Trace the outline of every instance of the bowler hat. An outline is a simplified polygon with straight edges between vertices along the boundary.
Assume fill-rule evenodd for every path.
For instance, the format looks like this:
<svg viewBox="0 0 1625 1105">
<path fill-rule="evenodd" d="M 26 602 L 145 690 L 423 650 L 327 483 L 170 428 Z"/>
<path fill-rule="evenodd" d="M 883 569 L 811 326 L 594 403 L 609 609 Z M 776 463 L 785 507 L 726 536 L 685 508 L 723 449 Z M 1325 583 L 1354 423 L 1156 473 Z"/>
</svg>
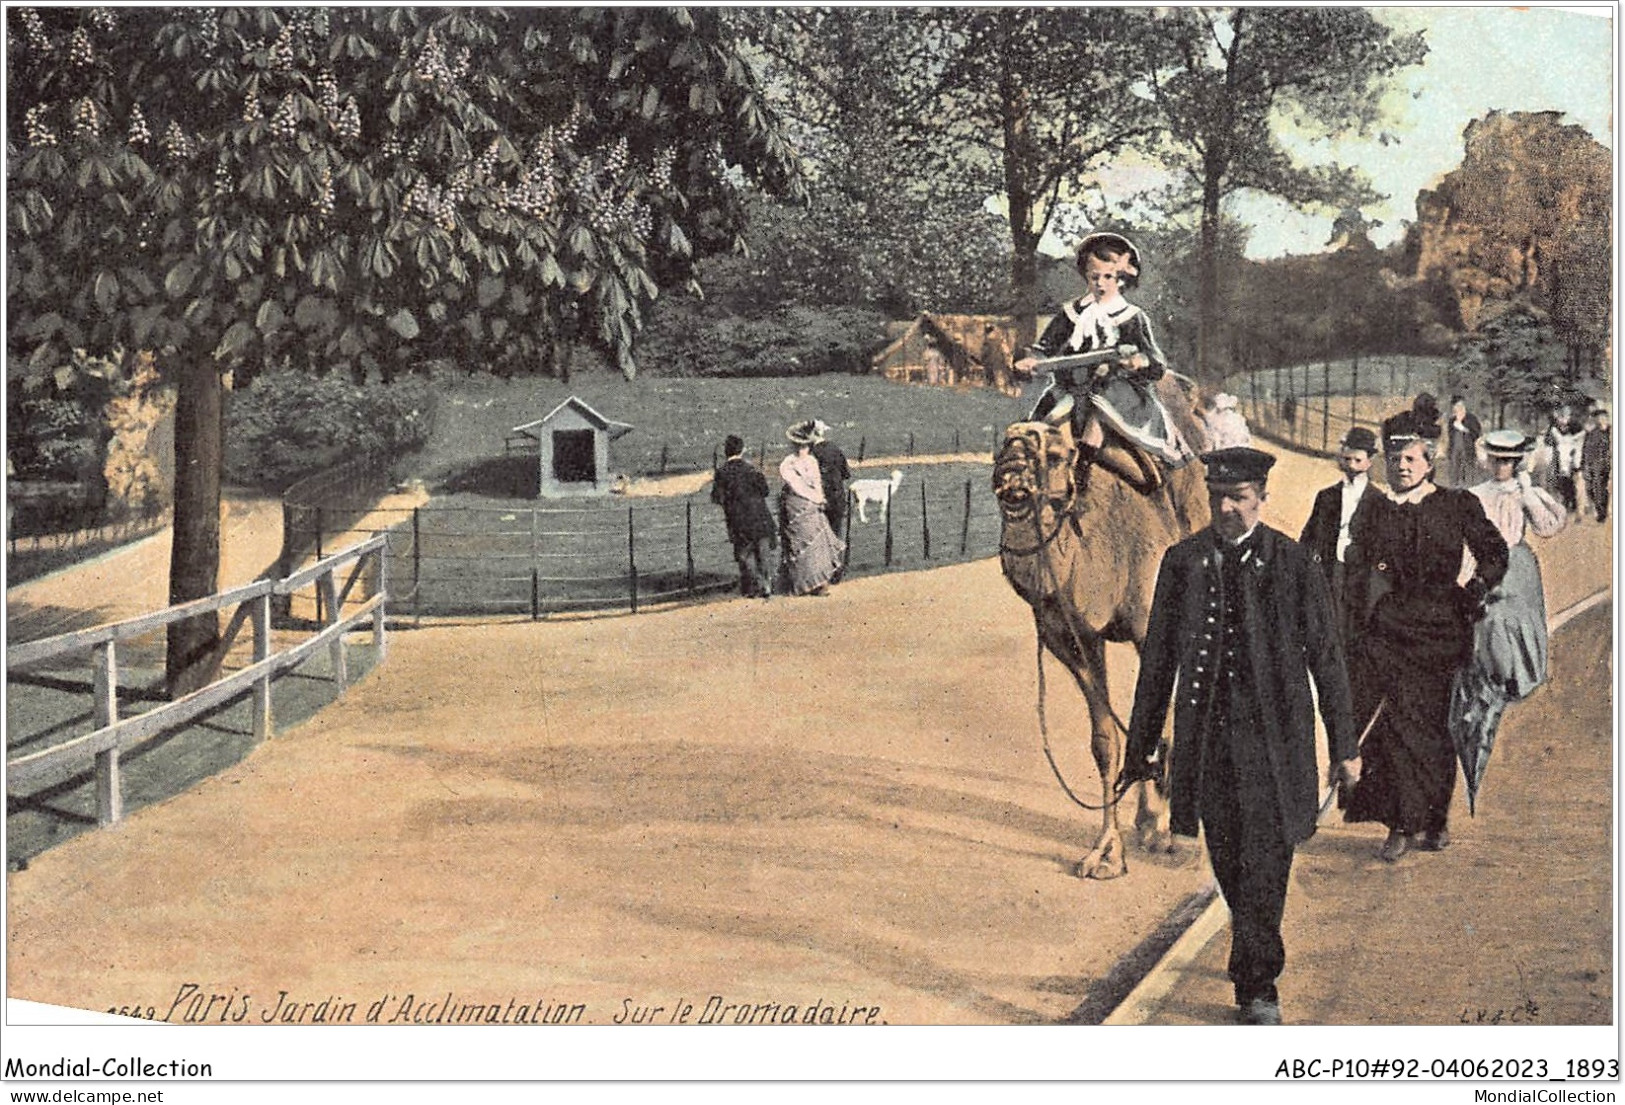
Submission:
<svg viewBox="0 0 1625 1105">
<path fill-rule="evenodd" d="M 1373 455 L 1377 451 L 1378 445 L 1375 433 L 1367 427 L 1354 427 L 1345 435 L 1340 444 L 1344 450 L 1361 450 Z"/>
<path fill-rule="evenodd" d="M 1487 457 L 1503 459 L 1520 459 L 1533 450 L 1535 441 L 1533 437 L 1518 430 L 1502 429 L 1486 433 L 1483 437 L 1484 452 Z"/>
<path fill-rule="evenodd" d="M 1248 447 L 1231 447 L 1206 453 L 1200 458 L 1206 467 L 1206 479 L 1209 484 L 1263 483 L 1276 460 L 1272 454 Z"/>
</svg>

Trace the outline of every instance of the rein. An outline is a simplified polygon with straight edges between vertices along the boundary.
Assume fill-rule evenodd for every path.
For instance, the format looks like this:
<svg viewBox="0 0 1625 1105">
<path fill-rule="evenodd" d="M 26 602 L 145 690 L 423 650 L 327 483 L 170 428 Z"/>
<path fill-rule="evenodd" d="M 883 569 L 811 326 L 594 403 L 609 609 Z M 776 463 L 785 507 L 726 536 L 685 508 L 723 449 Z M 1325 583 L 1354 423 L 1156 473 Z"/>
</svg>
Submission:
<svg viewBox="0 0 1625 1105">
<path fill-rule="evenodd" d="M 1079 807 L 1089 812 L 1103 812 L 1114 808 L 1127 793 L 1116 793 L 1109 801 L 1097 805 L 1085 801 L 1071 788 L 1060 768 L 1053 752 L 1046 712 L 1047 689 L 1044 662 L 1044 646 L 1037 603 L 1033 607 L 1038 695 L 1036 704 L 1043 752 L 1055 778 L 1068 798 Z M 1059 593 L 1059 584 L 1053 559 L 1046 553 L 1069 523 L 1081 539 L 1081 530 L 1076 509 L 1057 510 L 1057 525 L 1048 535 L 1044 533 L 1041 502 L 1036 498 L 1032 518 L 1037 544 L 1030 548 L 1014 548 L 1007 545 L 1001 535 L 1000 552 L 1016 556 L 1041 556 L 1046 588 L 1051 595 Z M 1076 629 L 1069 618 L 1065 620 L 1076 653 L 1081 657 L 1084 651 Z M 1107 710 L 1126 738 L 1127 727 L 1107 701 Z"/>
</svg>

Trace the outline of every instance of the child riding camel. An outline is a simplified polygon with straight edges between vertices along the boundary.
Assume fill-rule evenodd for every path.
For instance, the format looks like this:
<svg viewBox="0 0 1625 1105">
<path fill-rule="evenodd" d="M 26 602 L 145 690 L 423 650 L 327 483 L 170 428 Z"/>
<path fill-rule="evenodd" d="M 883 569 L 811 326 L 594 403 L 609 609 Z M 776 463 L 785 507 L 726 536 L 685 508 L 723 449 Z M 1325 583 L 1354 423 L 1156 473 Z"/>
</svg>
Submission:
<svg viewBox="0 0 1625 1105">
<path fill-rule="evenodd" d="M 1181 467 L 1194 456 L 1150 386 L 1164 375 L 1167 365 L 1145 314 L 1121 295 L 1137 286 L 1141 263 L 1138 249 L 1123 235 L 1102 232 L 1089 235 L 1077 247 L 1077 265 L 1089 292 L 1063 306 L 1031 348 L 1031 355 L 1016 364 L 1017 371 L 1030 376 L 1044 360 L 1090 354 L 1100 354 L 1081 365 L 1060 366 L 1051 372 L 1051 383 L 1029 418 L 1057 423 L 1070 416 L 1082 465 L 1092 459 L 1104 440 L 1104 422 L 1170 468 Z"/>
</svg>

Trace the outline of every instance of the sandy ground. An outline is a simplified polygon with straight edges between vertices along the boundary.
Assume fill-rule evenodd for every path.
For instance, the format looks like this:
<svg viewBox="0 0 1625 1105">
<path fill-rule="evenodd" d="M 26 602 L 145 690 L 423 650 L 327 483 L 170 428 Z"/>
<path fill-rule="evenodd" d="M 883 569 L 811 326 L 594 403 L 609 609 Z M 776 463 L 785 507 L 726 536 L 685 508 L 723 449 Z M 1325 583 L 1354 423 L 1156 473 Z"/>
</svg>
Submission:
<svg viewBox="0 0 1625 1105">
<path fill-rule="evenodd" d="M 166 530 L 83 564 L 11 588 L 6 592 L 7 635 L 14 640 L 36 639 L 84 626 L 122 620 L 163 609 L 167 604 L 172 530 Z M 275 497 L 231 497 L 222 502 L 219 586 L 222 590 L 251 582 L 276 561 L 281 545 L 281 505 Z"/>
<path fill-rule="evenodd" d="M 990 561 L 843 583 L 828 599 L 723 602 L 646 614 L 530 624 L 445 625 L 392 635 L 388 661 L 319 717 L 263 746 L 241 765 L 110 830 L 81 836 L 9 875 L 9 996 L 94 1010 L 132 1002 L 167 1010 L 181 983 L 250 997 L 256 1015 L 285 990 L 295 1002 L 454 993 L 457 1001 L 582 1003 L 582 1023 L 608 1023 L 634 1006 L 673 1006 L 675 999 L 860 1007 L 893 1024 L 1057 1022 L 1087 1004 L 1110 969 L 1206 878 L 1195 854 L 1156 858 L 1131 849 L 1129 877 L 1111 882 L 1078 881 L 1067 869 L 1090 845 L 1097 816 L 1072 807 L 1050 774 L 1038 743 L 1032 620 Z M 1609 533 L 1593 523 L 1574 528 L 1544 548 L 1552 610 L 1593 591 L 1609 579 Z M 1063 769 L 1078 789 L 1094 786 L 1080 701 L 1051 661 L 1049 719 Z M 1279 465 L 1266 520 L 1295 535 L 1330 465 L 1288 456 Z M 1113 646 L 1115 700 L 1126 714 L 1135 670 L 1130 652 Z"/>
</svg>

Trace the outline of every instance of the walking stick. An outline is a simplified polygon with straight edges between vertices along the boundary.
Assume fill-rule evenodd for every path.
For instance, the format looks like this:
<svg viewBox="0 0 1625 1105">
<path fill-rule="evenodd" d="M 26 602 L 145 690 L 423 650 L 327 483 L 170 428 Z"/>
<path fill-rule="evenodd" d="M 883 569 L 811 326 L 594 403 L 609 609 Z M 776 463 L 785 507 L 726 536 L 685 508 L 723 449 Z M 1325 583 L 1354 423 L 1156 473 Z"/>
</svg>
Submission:
<svg viewBox="0 0 1625 1105">
<path fill-rule="evenodd" d="M 1328 813 L 1336 800 L 1341 806 L 1346 799 L 1346 793 L 1340 781 L 1338 785 L 1329 786 L 1326 793 L 1323 797 L 1317 815 L 1317 821 Z M 1380 717 L 1387 703 L 1387 699 L 1385 695 L 1379 702 L 1357 740 L 1357 750 L 1361 747 Z"/>
</svg>

